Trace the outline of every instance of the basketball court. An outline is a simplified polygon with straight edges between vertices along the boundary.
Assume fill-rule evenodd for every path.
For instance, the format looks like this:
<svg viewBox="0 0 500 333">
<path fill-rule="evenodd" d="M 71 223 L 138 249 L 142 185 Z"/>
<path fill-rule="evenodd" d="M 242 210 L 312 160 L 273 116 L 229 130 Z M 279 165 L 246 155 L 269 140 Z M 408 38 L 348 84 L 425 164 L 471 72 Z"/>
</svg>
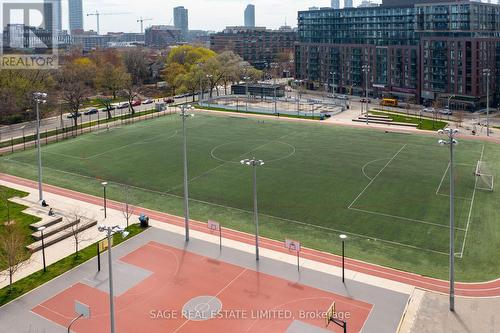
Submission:
<svg viewBox="0 0 500 333">
<path fill-rule="evenodd" d="M 113 249 L 113 266 L 116 326 L 116 332 L 264 332 L 304 333 L 345 332 L 341 323 L 346 322 L 346 332 L 357 332 L 396 331 L 409 295 L 351 281 L 342 284 L 337 277 L 297 266 L 289 263 L 276 261 L 262 255 L 260 261 L 256 263 L 253 251 L 245 252 L 194 238 L 186 245 L 182 235 L 153 227 Z M 97 272 L 96 258 L 1 308 L 0 325 L 14 331 L 35 332 L 67 332 L 67 327 L 76 316 L 75 302 L 88 306 L 90 310 L 90 318 L 80 318 L 71 328 L 72 332 L 110 332 L 109 299 L 109 286 L 106 255 L 101 255 L 101 271 Z"/>
</svg>

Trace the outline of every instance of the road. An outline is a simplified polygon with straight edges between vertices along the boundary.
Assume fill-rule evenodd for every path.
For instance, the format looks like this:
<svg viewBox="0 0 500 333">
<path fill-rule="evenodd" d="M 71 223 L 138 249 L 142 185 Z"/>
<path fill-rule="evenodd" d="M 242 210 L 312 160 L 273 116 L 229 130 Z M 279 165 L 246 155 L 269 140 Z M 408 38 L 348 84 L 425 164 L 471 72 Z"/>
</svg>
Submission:
<svg viewBox="0 0 500 333">
<path fill-rule="evenodd" d="M 36 134 L 36 120 L 12 125 L 0 126 L 0 142 L 14 138 Z M 41 132 L 49 131 L 62 128 L 63 127 L 69 127 L 74 124 L 74 120 L 68 118 L 69 113 L 66 113 L 61 116 L 57 116 L 41 119 Z M 99 111 L 97 114 L 89 115 L 84 115 L 83 112 L 89 108 L 81 109 L 82 116 L 78 118 L 78 124 L 94 121 L 103 120 L 107 118 L 107 112 L 103 111 Z M 111 111 L 112 117 L 116 117 L 127 114 L 130 112 L 128 108 L 122 109 L 115 109 Z M 134 107 L 135 111 L 138 112 L 144 111 L 155 108 L 155 103 L 143 105 Z M 186 102 L 186 98 L 176 98 L 174 103 L 181 103 Z M 192 102 L 192 97 L 187 99 Z"/>
</svg>

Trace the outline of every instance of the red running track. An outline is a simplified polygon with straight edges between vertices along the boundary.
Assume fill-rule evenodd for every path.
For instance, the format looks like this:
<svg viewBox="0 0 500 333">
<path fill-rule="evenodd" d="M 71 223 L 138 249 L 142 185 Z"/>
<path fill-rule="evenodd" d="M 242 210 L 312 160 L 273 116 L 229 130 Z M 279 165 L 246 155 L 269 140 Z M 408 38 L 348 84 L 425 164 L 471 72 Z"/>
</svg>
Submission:
<svg viewBox="0 0 500 333">
<path fill-rule="evenodd" d="M 346 269 L 415 286 L 427 290 L 445 293 L 449 292 L 449 286 L 447 281 L 437 279 L 384 267 L 352 259 L 346 259 L 345 265 Z M 489 282 L 469 283 L 455 283 L 455 289 L 456 295 L 474 297 L 487 297 L 500 296 L 500 278 Z M 45 191 L 77 200 L 98 205 L 102 205 L 102 198 L 97 197 L 51 185 L 44 185 Z M 333 254 L 306 248 L 302 248 L 301 255 L 304 258 L 336 266 L 341 266 L 341 257 Z M 184 221 L 182 217 L 143 208 L 137 208 L 136 211 L 140 211 L 146 214 L 151 218 L 158 221 L 180 226 L 184 226 Z M 249 234 L 225 228 L 223 237 L 249 244 L 254 244 L 254 236 Z M 37 183 L 33 181 L 5 174 L 0 174 L 0 179 L 12 183 L 32 188 L 37 188 Z M 283 247 L 283 243 L 271 239 L 261 238 L 260 245 L 265 248 L 284 253 L 289 253 Z M 191 220 L 191 229 L 199 231 L 209 233 L 207 229 L 206 224 L 198 221 Z M 107 200 L 108 208 L 120 210 L 123 204 L 115 201 Z"/>
<path fill-rule="evenodd" d="M 268 333 L 285 332 L 295 319 L 318 327 L 325 327 L 324 313 L 335 300 L 337 316 L 346 319 L 349 332 L 360 332 L 372 308 L 370 304 L 292 282 L 245 268 L 212 259 L 155 242 L 150 242 L 121 258 L 119 260 L 149 270 L 152 274 L 122 294 L 115 298 L 116 328 L 118 332 L 180 332 L 201 332 Z M 73 327 L 74 332 L 109 332 L 109 321 L 108 294 L 102 291 L 81 283 L 77 283 L 64 291 L 36 306 L 32 311 L 58 324 L 66 327 L 74 317 L 73 302 L 77 300 L 91 307 L 91 319 L 80 319 Z M 189 320 L 183 315 L 183 306 L 189 301 L 199 296 L 208 296 L 208 300 L 218 299 L 222 305 L 220 312 L 213 309 L 215 318 L 207 320 Z M 198 310 L 191 310 L 194 319 L 198 318 L 206 303 L 202 303 Z M 329 330 L 339 332 L 339 328 L 331 323 Z"/>
</svg>

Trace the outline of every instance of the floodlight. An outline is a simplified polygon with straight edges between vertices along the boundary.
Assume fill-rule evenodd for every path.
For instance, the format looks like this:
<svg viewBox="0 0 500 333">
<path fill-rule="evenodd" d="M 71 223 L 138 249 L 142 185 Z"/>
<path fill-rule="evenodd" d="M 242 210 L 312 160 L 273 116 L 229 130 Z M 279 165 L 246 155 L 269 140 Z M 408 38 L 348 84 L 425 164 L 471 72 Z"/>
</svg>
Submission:
<svg viewBox="0 0 500 333">
<path fill-rule="evenodd" d="M 439 134 L 444 134 L 444 131 L 441 129 L 436 132 Z"/>
<path fill-rule="evenodd" d="M 446 141 L 442 140 L 440 140 L 437 142 L 441 145 L 446 145 Z"/>
</svg>

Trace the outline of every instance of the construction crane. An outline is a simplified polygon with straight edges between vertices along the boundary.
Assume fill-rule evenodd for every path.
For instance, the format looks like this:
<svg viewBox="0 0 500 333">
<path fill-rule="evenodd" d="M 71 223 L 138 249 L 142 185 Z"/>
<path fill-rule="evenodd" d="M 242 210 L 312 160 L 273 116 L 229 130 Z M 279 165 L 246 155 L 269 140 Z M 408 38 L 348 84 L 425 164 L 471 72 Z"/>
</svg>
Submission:
<svg viewBox="0 0 500 333">
<path fill-rule="evenodd" d="M 139 22 L 140 22 L 141 30 L 140 29 L 142 35 L 143 31 L 144 33 L 143 26 L 143 22 L 146 21 L 152 21 L 152 19 L 150 18 L 145 18 L 139 17 L 141 18 L 136 21 Z"/>
<path fill-rule="evenodd" d="M 105 15 L 124 15 L 131 14 L 126 12 L 124 13 L 99 13 L 96 9 L 95 13 L 90 13 L 86 15 L 89 16 L 96 16 L 97 26 L 97 34 L 100 34 L 100 16 Z"/>
</svg>

